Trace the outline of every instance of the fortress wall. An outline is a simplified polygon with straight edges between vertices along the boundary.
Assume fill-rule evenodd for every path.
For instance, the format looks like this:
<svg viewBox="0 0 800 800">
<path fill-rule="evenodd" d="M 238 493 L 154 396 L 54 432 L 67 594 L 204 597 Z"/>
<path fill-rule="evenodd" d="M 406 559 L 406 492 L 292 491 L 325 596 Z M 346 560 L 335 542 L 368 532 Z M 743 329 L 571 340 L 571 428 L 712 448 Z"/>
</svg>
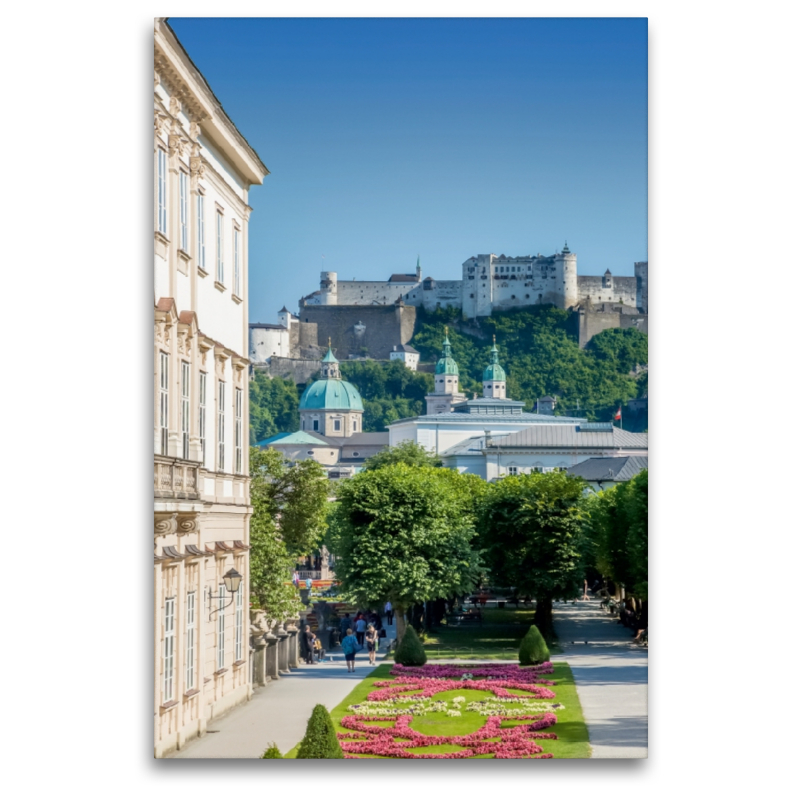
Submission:
<svg viewBox="0 0 800 800">
<path fill-rule="evenodd" d="M 460 280 L 452 280 L 448 281 L 435 281 L 434 287 L 428 290 L 422 289 L 423 304 L 426 310 L 434 310 L 438 307 L 454 307 L 461 308 L 462 302 L 463 282 Z"/>
<path fill-rule="evenodd" d="M 256 363 L 263 363 L 273 355 L 284 356 L 290 356 L 290 331 L 283 328 L 273 328 L 249 327 L 249 359 Z"/>
<path fill-rule="evenodd" d="M 318 340 L 324 344 L 330 336 L 336 357 L 340 360 L 346 360 L 349 355 L 366 356 L 378 359 L 389 359 L 389 355 L 395 345 L 408 343 L 412 336 L 416 317 L 416 308 L 412 306 L 381 305 L 365 306 L 357 305 L 313 306 L 300 309 L 301 322 L 317 323 Z M 355 329 L 359 322 L 364 326 L 363 332 Z"/>
<path fill-rule="evenodd" d="M 577 335 L 580 347 L 585 348 L 593 336 L 604 330 L 612 328 L 624 328 L 636 327 L 644 333 L 648 333 L 647 322 L 647 315 L 641 314 L 628 314 L 617 311 L 582 311 L 573 313 L 571 320 L 573 331 Z"/>
<path fill-rule="evenodd" d="M 410 290 L 414 284 L 392 284 L 386 281 L 338 281 L 338 305 L 357 305 L 392 304 Z"/>
<path fill-rule="evenodd" d="M 293 325 L 293 329 L 298 330 L 298 339 L 297 344 L 298 348 L 316 347 L 320 345 L 318 334 L 318 327 L 316 323 L 307 323 L 302 321 Z"/>
<path fill-rule="evenodd" d="M 621 302 L 625 305 L 636 307 L 636 279 L 632 277 L 612 277 L 610 287 L 603 287 L 603 276 L 578 276 L 578 302 L 588 297 L 593 303 L 604 302 Z"/>
<path fill-rule="evenodd" d="M 648 261 L 634 263 L 634 269 L 636 280 L 637 301 L 636 305 L 646 314 L 648 313 Z"/>
<path fill-rule="evenodd" d="M 260 367 L 256 364 L 255 369 L 263 369 L 265 368 L 270 377 L 275 377 L 290 378 L 297 384 L 303 384 L 308 382 L 312 376 L 318 372 L 321 368 L 321 362 L 318 360 L 311 360 L 279 357 L 274 355 L 267 365 Z"/>
</svg>

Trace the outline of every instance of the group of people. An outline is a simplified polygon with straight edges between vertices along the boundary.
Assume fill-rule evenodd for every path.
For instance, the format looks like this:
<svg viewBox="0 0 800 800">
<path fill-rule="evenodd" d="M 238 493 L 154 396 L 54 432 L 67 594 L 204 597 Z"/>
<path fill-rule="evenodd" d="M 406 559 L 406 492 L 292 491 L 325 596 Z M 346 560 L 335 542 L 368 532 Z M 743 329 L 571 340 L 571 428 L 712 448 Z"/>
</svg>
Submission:
<svg viewBox="0 0 800 800">
<path fill-rule="evenodd" d="M 342 648 L 345 656 L 348 672 L 355 672 L 355 654 L 366 647 L 370 665 L 375 665 L 377 651 L 380 645 L 380 639 L 387 634 L 382 626 L 381 615 L 374 611 L 358 611 L 353 620 L 347 612 L 340 622 L 340 631 L 342 638 Z M 384 609 L 390 624 L 393 615 L 391 603 L 387 602 Z"/>
<path fill-rule="evenodd" d="M 314 634 L 309 625 L 306 625 L 300 641 L 302 654 L 307 664 L 311 664 L 318 663 L 324 660 L 325 652 L 320 639 Z M 313 657 L 316 655 L 316 663 Z"/>
</svg>

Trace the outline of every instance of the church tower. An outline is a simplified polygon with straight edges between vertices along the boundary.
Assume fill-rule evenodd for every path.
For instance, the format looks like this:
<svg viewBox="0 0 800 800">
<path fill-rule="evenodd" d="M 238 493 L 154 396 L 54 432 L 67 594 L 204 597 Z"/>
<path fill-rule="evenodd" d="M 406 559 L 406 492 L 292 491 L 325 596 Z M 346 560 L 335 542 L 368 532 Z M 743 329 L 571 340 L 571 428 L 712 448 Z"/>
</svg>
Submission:
<svg viewBox="0 0 800 800">
<path fill-rule="evenodd" d="M 489 398 L 506 399 L 506 375 L 504 369 L 499 365 L 498 358 L 498 351 L 496 345 L 496 339 L 493 335 L 493 345 L 491 353 L 491 362 L 484 371 L 483 376 L 483 394 L 484 398 Z"/>
<path fill-rule="evenodd" d="M 453 405 L 466 400 L 466 396 L 459 392 L 459 377 L 458 366 L 451 354 L 451 345 L 447 334 L 448 330 L 445 326 L 445 336 L 441 358 L 437 363 L 435 370 L 435 388 L 434 393 L 426 396 L 427 414 L 449 413 Z"/>
</svg>

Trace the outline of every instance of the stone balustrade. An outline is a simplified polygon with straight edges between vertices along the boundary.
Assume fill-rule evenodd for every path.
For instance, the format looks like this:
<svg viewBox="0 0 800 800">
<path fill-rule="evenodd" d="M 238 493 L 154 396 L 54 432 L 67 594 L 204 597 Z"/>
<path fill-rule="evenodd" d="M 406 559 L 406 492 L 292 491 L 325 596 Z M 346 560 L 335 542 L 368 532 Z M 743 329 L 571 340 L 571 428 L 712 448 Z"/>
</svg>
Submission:
<svg viewBox="0 0 800 800">
<path fill-rule="evenodd" d="M 199 462 L 193 462 L 166 456 L 154 455 L 154 498 L 196 500 L 200 498 L 199 477 Z"/>
</svg>

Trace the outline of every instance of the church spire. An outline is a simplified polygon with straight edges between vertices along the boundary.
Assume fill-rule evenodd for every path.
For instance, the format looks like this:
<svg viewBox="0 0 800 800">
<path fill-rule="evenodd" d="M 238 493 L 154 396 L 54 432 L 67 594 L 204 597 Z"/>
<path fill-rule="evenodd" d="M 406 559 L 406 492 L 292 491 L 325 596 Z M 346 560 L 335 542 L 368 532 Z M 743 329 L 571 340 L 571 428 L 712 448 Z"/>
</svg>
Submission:
<svg viewBox="0 0 800 800">
<path fill-rule="evenodd" d="M 499 363 L 498 350 L 496 344 L 496 337 L 493 335 L 493 346 L 491 352 L 491 362 L 484 371 L 483 378 L 483 393 L 485 398 L 491 398 L 506 399 L 506 375 L 504 370 Z"/>
</svg>

